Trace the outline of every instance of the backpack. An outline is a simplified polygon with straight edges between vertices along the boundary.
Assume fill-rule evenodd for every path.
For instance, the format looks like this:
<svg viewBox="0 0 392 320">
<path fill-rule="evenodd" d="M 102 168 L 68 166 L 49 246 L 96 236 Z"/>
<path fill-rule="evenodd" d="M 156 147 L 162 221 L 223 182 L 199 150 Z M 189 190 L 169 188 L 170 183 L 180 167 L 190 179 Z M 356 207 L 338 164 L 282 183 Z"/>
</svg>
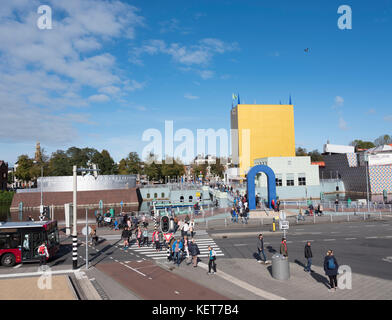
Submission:
<svg viewBox="0 0 392 320">
<path fill-rule="evenodd" d="M 335 268 L 335 266 L 334 259 L 332 258 L 328 260 L 328 269 L 330 270 L 334 270 Z"/>
</svg>

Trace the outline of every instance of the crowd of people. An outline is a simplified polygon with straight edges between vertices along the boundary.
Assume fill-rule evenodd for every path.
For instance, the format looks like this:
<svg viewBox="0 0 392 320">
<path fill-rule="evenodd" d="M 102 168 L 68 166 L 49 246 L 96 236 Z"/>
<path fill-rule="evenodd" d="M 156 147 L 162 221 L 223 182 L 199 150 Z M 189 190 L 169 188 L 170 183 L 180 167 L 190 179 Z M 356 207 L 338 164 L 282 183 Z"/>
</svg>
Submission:
<svg viewBox="0 0 392 320">
<path fill-rule="evenodd" d="M 249 209 L 246 195 L 242 196 L 238 195 L 234 198 L 233 205 L 231 212 L 232 219 L 231 219 L 233 223 L 239 223 L 239 219 L 241 220 L 241 224 L 242 223 L 248 224 L 248 219 Z"/>
</svg>

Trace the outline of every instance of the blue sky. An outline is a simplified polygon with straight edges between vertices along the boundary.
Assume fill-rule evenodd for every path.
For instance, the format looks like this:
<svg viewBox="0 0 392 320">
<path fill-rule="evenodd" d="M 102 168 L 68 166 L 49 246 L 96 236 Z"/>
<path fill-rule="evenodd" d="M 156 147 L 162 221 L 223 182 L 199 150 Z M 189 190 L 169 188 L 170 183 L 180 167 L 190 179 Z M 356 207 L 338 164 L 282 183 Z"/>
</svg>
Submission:
<svg viewBox="0 0 392 320">
<path fill-rule="evenodd" d="M 295 114 L 296 144 L 309 150 L 320 149 L 328 138 L 331 143 L 346 144 L 355 139 L 373 140 L 382 134 L 392 134 L 391 61 L 392 1 L 261 1 L 152 1 L 49 0 L 44 3 L 36 0 L 4 0 L 0 9 L 0 104 L 0 158 L 13 164 L 21 153 L 33 156 L 36 140 L 49 153 L 72 146 L 108 149 L 117 162 L 131 151 L 141 152 L 148 143 L 141 140 L 144 129 L 153 128 L 163 131 L 165 120 L 174 120 L 174 129 L 230 129 L 231 94 L 238 91 L 242 102 L 263 104 L 286 103 L 291 93 Z M 37 8 L 42 4 L 49 4 L 53 14 L 51 31 L 37 29 Z M 340 30 L 337 25 L 339 5 L 351 5 L 352 13 L 352 30 Z"/>
</svg>

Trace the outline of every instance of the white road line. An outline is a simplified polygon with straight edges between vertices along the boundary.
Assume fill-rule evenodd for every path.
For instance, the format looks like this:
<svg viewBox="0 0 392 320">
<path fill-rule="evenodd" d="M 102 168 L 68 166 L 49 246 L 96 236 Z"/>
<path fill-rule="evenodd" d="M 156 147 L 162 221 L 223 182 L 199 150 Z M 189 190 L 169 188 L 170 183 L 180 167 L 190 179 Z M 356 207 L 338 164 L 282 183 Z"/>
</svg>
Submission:
<svg viewBox="0 0 392 320">
<path fill-rule="evenodd" d="M 13 267 L 13 269 L 17 269 L 21 267 L 23 265 L 21 263 Z"/>
<path fill-rule="evenodd" d="M 325 239 L 322 241 L 335 241 L 337 239 Z"/>
<path fill-rule="evenodd" d="M 358 238 L 345 238 L 345 240 L 356 240 Z"/>
<path fill-rule="evenodd" d="M 376 239 L 379 237 L 377 236 L 373 236 L 369 237 L 365 237 L 365 239 Z"/>
<path fill-rule="evenodd" d="M 20 273 L 10 274 L 0 275 L 0 278 L 8 278 L 19 277 L 23 277 L 38 276 L 44 274 L 43 270 L 39 272 Z M 81 271 L 79 270 L 81 269 L 78 269 L 74 270 L 61 270 L 51 271 L 52 276 L 54 274 L 56 274 L 73 273 Z"/>
<path fill-rule="evenodd" d="M 140 274 L 145 277 L 146 277 L 146 275 L 139 271 L 127 265 L 123 265 L 126 267 L 134 271 L 135 272 L 139 273 Z"/>
</svg>

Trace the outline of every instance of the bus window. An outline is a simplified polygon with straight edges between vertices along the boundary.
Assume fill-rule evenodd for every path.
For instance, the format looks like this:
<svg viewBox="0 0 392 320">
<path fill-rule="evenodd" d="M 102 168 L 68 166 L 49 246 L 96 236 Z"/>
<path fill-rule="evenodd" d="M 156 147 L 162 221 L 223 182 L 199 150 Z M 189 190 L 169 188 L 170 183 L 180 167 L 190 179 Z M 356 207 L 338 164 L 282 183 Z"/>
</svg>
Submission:
<svg viewBox="0 0 392 320">
<path fill-rule="evenodd" d="M 15 234 L 11 234 L 10 239 L 10 244 L 12 249 L 14 249 L 18 248 L 19 245 L 20 247 L 20 234 L 16 233 Z"/>
<path fill-rule="evenodd" d="M 4 234 L 0 234 L 0 249 L 9 249 L 10 247 L 9 242 L 9 238 L 8 236 Z"/>
<path fill-rule="evenodd" d="M 54 230 L 49 233 L 48 234 L 48 238 L 49 246 L 53 246 L 58 244 L 59 243 L 59 239 L 58 232 L 57 230 Z"/>
</svg>

